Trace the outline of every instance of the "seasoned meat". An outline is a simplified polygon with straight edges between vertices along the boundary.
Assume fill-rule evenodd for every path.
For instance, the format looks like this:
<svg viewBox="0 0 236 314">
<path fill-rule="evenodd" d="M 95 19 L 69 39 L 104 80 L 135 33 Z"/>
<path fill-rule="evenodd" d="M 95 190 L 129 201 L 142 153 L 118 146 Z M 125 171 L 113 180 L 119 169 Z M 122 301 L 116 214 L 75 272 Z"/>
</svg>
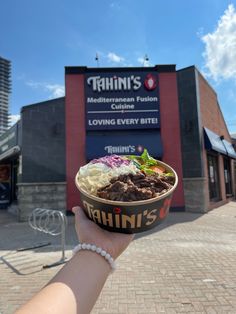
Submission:
<svg viewBox="0 0 236 314">
<path fill-rule="evenodd" d="M 113 178 L 108 186 L 99 189 L 96 196 L 106 199 L 116 201 L 122 201 L 126 202 L 143 200 L 152 198 L 162 194 L 168 191 L 172 186 L 174 182 L 169 179 L 169 176 L 168 179 L 160 177 L 156 175 L 150 175 L 148 176 L 143 173 L 137 174 L 121 175 L 117 178 Z"/>
</svg>

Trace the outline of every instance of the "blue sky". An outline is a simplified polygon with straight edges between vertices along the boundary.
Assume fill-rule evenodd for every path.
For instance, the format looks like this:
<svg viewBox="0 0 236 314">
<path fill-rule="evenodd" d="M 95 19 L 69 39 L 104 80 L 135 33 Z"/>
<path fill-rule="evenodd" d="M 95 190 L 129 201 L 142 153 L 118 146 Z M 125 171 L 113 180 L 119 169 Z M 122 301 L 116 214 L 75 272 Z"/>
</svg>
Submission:
<svg viewBox="0 0 236 314">
<path fill-rule="evenodd" d="M 79 66 L 83 65 L 91 67 L 97 66 L 94 55 L 98 54 L 100 67 L 115 66 L 141 66 L 145 63 L 143 59 L 146 53 L 150 59 L 144 66 L 159 64 L 176 64 L 177 70 L 191 65 L 196 65 L 216 91 L 222 111 L 230 132 L 236 132 L 236 1 L 216 0 L 139 0 L 102 0 L 98 1 L 64 0 L 43 0 L 39 1 L 25 0 L 10 0 L 1 2 L 0 37 L 0 55 L 12 61 L 12 91 L 10 109 L 12 115 L 18 115 L 22 106 L 64 95 L 64 66 Z"/>
</svg>

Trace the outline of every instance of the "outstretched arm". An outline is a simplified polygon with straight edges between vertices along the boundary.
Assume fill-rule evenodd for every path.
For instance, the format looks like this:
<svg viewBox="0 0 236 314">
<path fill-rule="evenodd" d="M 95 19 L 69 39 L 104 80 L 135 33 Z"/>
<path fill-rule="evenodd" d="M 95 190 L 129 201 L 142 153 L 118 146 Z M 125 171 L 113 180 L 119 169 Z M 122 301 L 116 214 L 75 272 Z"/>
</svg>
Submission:
<svg viewBox="0 0 236 314">
<path fill-rule="evenodd" d="M 83 250 L 77 253 L 71 259 L 56 275 L 46 286 L 21 308 L 15 314 L 65 314 L 76 314 L 74 313 L 85 314 L 90 313 L 100 293 L 111 270 L 109 263 L 100 255 L 91 251 Z M 110 254 L 115 259 L 122 253 L 132 240 L 133 236 L 105 231 L 88 219 L 80 208 L 77 207 L 72 209 L 75 214 L 75 224 L 78 237 L 81 243 L 90 243 L 102 248 Z"/>
</svg>

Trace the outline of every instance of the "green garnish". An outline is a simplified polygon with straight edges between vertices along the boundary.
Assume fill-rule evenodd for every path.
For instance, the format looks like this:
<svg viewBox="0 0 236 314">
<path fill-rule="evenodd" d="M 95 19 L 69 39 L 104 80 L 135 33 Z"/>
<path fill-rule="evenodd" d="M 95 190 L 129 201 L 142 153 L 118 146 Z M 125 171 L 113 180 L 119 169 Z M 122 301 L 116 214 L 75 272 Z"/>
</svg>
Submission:
<svg viewBox="0 0 236 314">
<path fill-rule="evenodd" d="M 145 173 L 149 175 L 158 175 L 161 177 L 174 177 L 174 174 L 169 172 L 168 173 L 164 172 L 167 170 L 161 165 L 159 165 L 157 160 L 150 156 L 147 150 L 148 149 L 144 149 L 143 154 L 142 152 L 141 156 L 131 155 L 125 156 L 129 159 L 132 160 L 132 161 L 136 167 Z"/>
<path fill-rule="evenodd" d="M 151 175 L 156 173 L 155 172 L 154 170 L 153 172 L 153 170 L 146 167 L 141 167 L 140 170 L 141 170 L 147 174 Z"/>
<path fill-rule="evenodd" d="M 165 173 L 165 176 L 172 177 L 174 177 L 174 174 L 172 173 Z"/>
<path fill-rule="evenodd" d="M 144 151 L 141 156 L 140 156 L 144 163 L 150 165 L 148 166 L 157 165 L 157 161 L 152 157 L 149 154 L 147 150 L 148 149 L 144 149 Z"/>
</svg>

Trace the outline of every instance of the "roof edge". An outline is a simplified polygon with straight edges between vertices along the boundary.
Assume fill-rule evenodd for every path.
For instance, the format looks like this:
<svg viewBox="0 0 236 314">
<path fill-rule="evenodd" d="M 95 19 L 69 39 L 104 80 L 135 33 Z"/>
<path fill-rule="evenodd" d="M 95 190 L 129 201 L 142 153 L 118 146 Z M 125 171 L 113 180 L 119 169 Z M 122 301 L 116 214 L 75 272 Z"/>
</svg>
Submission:
<svg viewBox="0 0 236 314">
<path fill-rule="evenodd" d="M 27 105 L 21 107 L 21 112 L 28 109 L 30 107 L 36 106 L 38 105 L 42 105 L 46 104 L 45 105 L 51 102 L 56 101 L 61 99 L 65 99 L 65 96 L 61 97 L 60 97 L 47 100 L 38 102 L 39 103 L 35 103 Z"/>
<path fill-rule="evenodd" d="M 94 72 L 105 72 L 118 71 L 122 72 L 141 71 L 145 72 L 148 71 L 167 72 L 175 72 L 176 70 L 176 66 L 175 64 L 171 64 L 167 65 L 168 64 L 164 64 L 162 65 L 156 65 L 152 67 L 102 67 L 104 68 L 96 67 L 97 68 L 93 67 L 90 68 L 86 66 L 65 66 L 65 73 L 66 75 L 71 74 L 82 74 Z"/>
</svg>

